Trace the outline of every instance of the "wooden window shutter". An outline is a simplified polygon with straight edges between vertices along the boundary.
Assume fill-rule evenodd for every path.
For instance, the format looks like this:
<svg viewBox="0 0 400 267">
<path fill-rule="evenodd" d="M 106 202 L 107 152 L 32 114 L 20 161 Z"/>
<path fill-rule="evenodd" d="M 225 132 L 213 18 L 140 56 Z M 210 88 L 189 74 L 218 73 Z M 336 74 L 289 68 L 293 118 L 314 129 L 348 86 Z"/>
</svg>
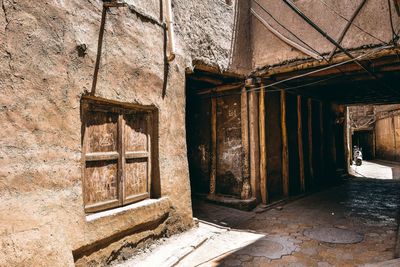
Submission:
<svg viewBox="0 0 400 267">
<path fill-rule="evenodd" d="M 150 197 L 151 178 L 151 149 L 150 130 L 151 132 L 150 114 L 145 112 L 136 112 L 134 113 L 128 113 L 124 114 L 124 148 L 125 162 L 123 179 L 124 181 L 124 193 L 123 200 L 124 204 L 130 203 Z"/>
<path fill-rule="evenodd" d="M 89 102 L 83 104 L 83 147 L 82 151 L 83 171 L 83 189 L 85 212 L 93 212 L 123 205 L 139 201 L 150 197 L 151 179 L 151 151 L 152 113 L 148 111 L 134 110 L 104 105 Z"/>
<path fill-rule="evenodd" d="M 83 188 L 84 196 L 85 210 L 90 212 L 108 208 L 115 207 L 119 205 L 118 170 L 118 161 L 119 157 L 118 146 L 118 114 L 110 112 L 94 111 L 87 111 L 85 118 L 85 127 L 83 153 L 85 163 Z"/>
</svg>

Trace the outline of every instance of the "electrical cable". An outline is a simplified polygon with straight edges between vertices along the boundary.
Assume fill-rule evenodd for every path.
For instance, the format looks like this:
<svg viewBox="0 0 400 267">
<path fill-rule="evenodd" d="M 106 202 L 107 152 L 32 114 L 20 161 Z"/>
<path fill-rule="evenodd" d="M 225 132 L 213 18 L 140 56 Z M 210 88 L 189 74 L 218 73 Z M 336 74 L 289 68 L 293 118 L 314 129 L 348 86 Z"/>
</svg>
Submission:
<svg viewBox="0 0 400 267">
<path fill-rule="evenodd" d="M 393 48 L 393 46 L 391 45 L 383 45 L 381 46 L 376 48 L 369 52 L 354 58 L 341 62 L 331 65 L 327 66 L 323 68 L 312 71 L 294 76 L 286 79 L 282 80 L 266 85 L 252 88 L 248 90 L 247 91 L 247 92 L 258 91 L 263 88 L 265 89 L 268 88 L 293 80 L 300 78 L 301 78 L 314 74 L 327 70 L 356 61 L 375 54 L 382 50 L 387 49 Z M 291 89 L 290 87 L 288 88 L 276 90 L 274 91 L 286 91 Z M 233 93 L 231 94 L 226 94 L 223 96 L 241 94 L 239 93 Z M 270 92 L 273 90 L 269 90 L 266 92 Z M 320 81 L 323 82 L 323 80 Z M 317 83 L 316 81 L 315 84 Z"/>
<path fill-rule="evenodd" d="M 267 88 L 273 86 L 292 80 L 304 77 L 323 71 L 343 65 L 359 60 L 367 56 L 373 55 L 374 54 L 382 50 L 387 48 L 391 48 L 393 46 L 380 46 L 372 51 L 372 52 L 364 54 L 354 58 L 348 59 L 350 60 L 345 61 L 332 65 L 316 70 L 295 76 L 267 85 L 261 87 L 255 88 L 250 89 L 249 91 L 251 91 L 255 89 Z"/>
<path fill-rule="evenodd" d="M 388 4 L 389 14 L 391 30 L 392 30 L 392 43 L 395 44 L 399 38 L 399 37 L 396 32 L 394 28 L 392 16 L 391 6 L 391 2 L 390 1 L 392 0 L 387 0 Z"/>
<path fill-rule="evenodd" d="M 361 10 L 364 6 L 366 4 L 367 0 L 362 0 L 362 2 L 361 2 L 353 13 L 353 14 L 350 19 L 345 26 L 340 34 L 338 39 L 337 40 L 338 43 L 341 44 L 345 36 L 352 24 L 355 19 Z M 329 61 L 331 60 L 335 53 L 337 49 L 337 47 L 335 46 L 327 57 Z"/>
<path fill-rule="evenodd" d="M 308 44 L 295 34 L 289 29 L 286 27 L 273 16 L 267 9 L 256 0 L 253 0 L 260 8 L 272 18 L 275 22 L 292 35 L 298 40 L 306 46 L 311 50 L 316 53 L 322 57 L 321 53 L 319 52 Z"/>
<path fill-rule="evenodd" d="M 354 22 L 352 25 L 364 33 L 377 40 L 386 45 L 388 45 L 388 43 L 384 41 L 372 34 L 365 30 L 356 24 Z M 326 3 L 326 2 L 322 0 L 317 0 L 319 1 L 323 4 L 333 13 L 337 15 L 348 22 L 349 22 L 349 19 L 348 19 L 342 15 L 333 8 Z"/>
<path fill-rule="evenodd" d="M 297 39 L 308 47 L 324 60 L 325 62 L 330 63 L 330 59 L 328 59 L 321 53 L 316 50 L 305 42 L 299 37 L 287 28 L 279 21 L 262 5 L 256 0 L 252 0 L 265 12 L 279 25 L 294 36 Z M 337 67 L 338 70 L 345 76 L 347 76 L 347 74 Z M 262 19 L 257 17 L 260 15 L 257 15 L 252 9 L 253 14 L 259 19 Z M 365 3 L 365 0 L 363 4 L 359 6 L 360 10 Z M 338 46 L 335 46 L 335 50 L 332 51 L 334 52 Z M 350 58 L 353 56 L 349 55 Z M 268 26 L 270 25 L 266 25 L 264 26 Z M 305 53 L 304 51 L 301 52 Z M 361 66 L 362 68 L 364 67 L 362 66 Z M 366 69 L 365 70 L 368 72 Z"/>
<path fill-rule="evenodd" d="M 310 48 L 323 60 L 328 63 L 330 63 L 330 60 L 326 58 L 319 52 L 306 43 L 300 38 L 287 28 L 274 17 L 267 9 L 258 2 L 255 0 L 253 0 L 260 8 L 270 16 L 273 20 L 290 33 L 303 43 Z M 258 16 L 253 9 L 251 9 L 252 13 L 259 19 L 262 20 L 262 18 L 258 18 L 259 14 Z M 343 72 L 340 68 L 337 67 L 337 68 L 342 74 L 346 76 L 347 74 Z M 304 51 L 303 51 L 300 49 L 302 52 L 307 54 L 310 55 Z M 264 23 L 268 23 L 264 21 L 260 21 Z M 267 26 L 268 26 L 272 27 L 269 25 L 264 25 L 268 28 Z"/>
<path fill-rule="evenodd" d="M 346 49 L 335 41 L 329 34 L 324 31 L 317 25 L 308 17 L 290 0 L 284 0 L 282 1 L 286 4 L 297 14 L 306 22 L 329 41 L 342 51 L 346 55 L 351 58 L 355 57 Z M 400 95 L 400 93 L 389 86 L 385 83 L 379 80 L 379 77 L 376 76 L 375 73 L 370 70 L 368 66 L 364 66 L 362 63 L 355 59 L 355 63 L 364 70 L 375 79 L 379 82 L 385 87 L 397 95 Z"/>
<path fill-rule="evenodd" d="M 307 48 L 293 41 L 282 34 L 274 28 L 265 20 L 252 8 L 250 10 L 252 15 L 256 17 L 266 28 L 281 40 L 291 46 L 297 49 L 303 53 L 319 61 L 323 59 L 322 58 L 318 53 L 315 53 Z"/>
</svg>

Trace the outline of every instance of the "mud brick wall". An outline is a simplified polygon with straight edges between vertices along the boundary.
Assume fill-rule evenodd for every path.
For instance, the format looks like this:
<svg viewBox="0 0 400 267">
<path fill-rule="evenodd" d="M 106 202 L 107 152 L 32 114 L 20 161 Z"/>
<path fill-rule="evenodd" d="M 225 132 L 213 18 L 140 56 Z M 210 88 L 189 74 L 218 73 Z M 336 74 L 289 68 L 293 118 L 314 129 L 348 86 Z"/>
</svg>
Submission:
<svg viewBox="0 0 400 267">
<path fill-rule="evenodd" d="M 393 160 L 400 160 L 400 115 L 396 115 L 376 120 L 375 128 L 375 134 L 376 156 L 378 159 Z"/>
<path fill-rule="evenodd" d="M 231 95 L 217 98 L 217 168 L 216 193 L 240 197 L 243 183 L 242 168 L 243 164 L 242 147 L 241 114 L 241 110 L 240 95 Z"/>
<path fill-rule="evenodd" d="M 89 222 L 83 208 L 81 165 L 81 98 L 91 90 L 102 8 L 102 0 L 83 1 L 79 0 L 59 1 L 1 0 L 0 16 L 0 122 L 2 129 L 0 136 L 0 219 L 0 241 L 3 245 L 0 254 L 0 266 L 73 266 L 75 260 L 92 261 L 97 264 L 118 258 L 118 253 L 128 250 L 142 240 L 184 230 L 192 225 L 192 217 L 185 133 L 185 70 L 192 67 L 193 60 L 197 59 L 227 68 L 231 42 L 234 6 L 223 1 L 206 1 L 189 3 L 182 0 L 173 0 L 173 12 L 175 16 L 177 56 L 169 65 L 165 64 L 164 29 L 160 26 L 161 8 L 159 0 L 142 1 L 128 0 L 129 7 L 112 8 L 107 14 L 96 97 L 125 104 L 152 105 L 158 110 L 159 171 L 162 199 L 136 207 L 130 211 L 122 211 L 114 216 L 106 216 Z M 91 259 L 92 245 L 102 248 L 96 258 Z"/>
<path fill-rule="evenodd" d="M 362 9 L 352 25 L 350 27 L 342 43 L 345 49 L 350 49 L 359 48 L 365 46 L 379 45 L 383 42 L 390 42 L 392 35 L 389 19 L 388 4 L 386 0 L 379 0 L 377 1 L 368 1 Z M 255 68 L 269 65 L 282 64 L 282 62 L 307 58 L 310 57 L 306 55 L 282 41 L 266 28 L 255 16 L 251 16 L 251 29 L 253 53 L 252 60 L 252 67 Z M 346 25 L 347 21 L 336 14 L 337 12 L 346 18 L 350 18 L 360 3 L 359 1 L 346 0 L 340 1 L 331 0 L 323 1 L 328 5 L 324 5 L 321 1 L 303 1 L 293 1 L 298 8 L 304 13 L 315 23 L 334 39 L 337 39 L 343 29 Z M 303 20 L 282 1 L 278 1 L 258 0 L 268 11 L 274 18 L 301 38 L 307 44 L 321 53 L 328 53 L 335 47 L 331 43 Z M 274 28 L 288 38 L 292 37 L 255 3 L 253 2 L 252 7 L 256 12 Z M 396 12 L 394 5 L 392 3 L 393 24 L 398 25 L 400 18 Z M 354 24 L 375 36 L 374 38 L 358 29 Z M 300 42 L 293 37 L 294 41 Z"/>
</svg>

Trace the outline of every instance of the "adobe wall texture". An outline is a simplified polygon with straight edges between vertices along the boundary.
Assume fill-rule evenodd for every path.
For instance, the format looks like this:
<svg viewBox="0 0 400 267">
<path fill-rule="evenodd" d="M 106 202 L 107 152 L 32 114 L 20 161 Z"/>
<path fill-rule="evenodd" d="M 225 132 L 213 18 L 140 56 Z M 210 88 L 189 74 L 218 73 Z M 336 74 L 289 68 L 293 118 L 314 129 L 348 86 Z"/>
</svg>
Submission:
<svg viewBox="0 0 400 267">
<path fill-rule="evenodd" d="M 399 105 L 387 105 L 383 106 L 376 106 L 377 112 L 377 118 L 374 129 L 375 133 L 376 157 L 380 159 L 399 161 L 400 157 L 400 114 Z"/>
<path fill-rule="evenodd" d="M 353 131 L 362 130 L 370 130 L 374 132 L 374 141 L 367 142 L 370 146 L 374 146 L 376 159 L 393 160 L 399 160 L 400 156 L 400 104 L 393 104 L 391 105 L 381 105 L 359 106 L 353 106 L 349 107 L 350 117 L 350 125 Z M 366 150 L 371 148 L 363 147 L 365 156 L 369 154 Z"/>
<path fill-rule="evenodd" d="M 389 42 L 392 38 L 392 32 L 389 19 L 388 4 L 386 0 L 381 0 L 377 1 L 367 1 L 364 7 L 354 21 L 354 23 L 349 29 L 342 43 L 343 47 L 347 49 L 353 49 L 365 46 L 371 46 L 381 44 L 382 42 Z M 272 33 L 256 18 L 253 15 L 251 19 L 252 31 L 252 37 L 253 57 L 252 67 L 256 68 L 268 65 L 281 64 L 286 61 L 309 58 L 306 55 L 282 41 Z M 340 17 L 339 14 L 349 19 L 360 3 L 362 1 L 342 0 L 344 1 L 329 0 L 319 1 L 301 0 L 293 1 L 297 7 L 311 19 L 315 23 L 333 38 L 337 40 L 347 21 Z M 278 1 L 258 0 L 267 10 L 272 16 L 306 43 L 319 52 L 328 54 L 335 47 L 319 33 L 304 21 L 282 1 Z M 271 26 L 290 39 L 301 44 L 300 42 L 284 29 L 258 6 L 254 2 L 252 6 L 257 13 L 261 15 Z M 392 1 L 392 14 L 394 26 L 398 25 L 400 18 L 397 14 Z M 354 24 L 376 37 L 374 38 L 355 27 Z"/>
<path fill-rule="evenodd" d="M 90 91 L 96 55 L 101 12 L 101 0 L 46 1 L 2 0 L 0 14 L 0 124 L 2 128 L 0 140 L 0 240 L 2 247 L 0 254 L 0 266 L 72 266 L 74 262 L 72 251 L 80 258 L 79 263 L 83 265 L 94 259 L 93 264 L 103 263 L 117 258 L 120 252 L 136 246 L 138 242 L 148 237 L 155 237 L 180 231 L 192 225 L 190 191 L 186 153 L 185 112 L 185 68 L 191 68 L 193 59 L 199 59 L 209 64 L 217 65 L 224 69 L 228 68 L 234 13 L 234 6 L 224 1 L 203 1 L 190 4 L 182 0 L 173 1 L 176 26 L 178 54 L 174 62 L 170 64 L 167 76 L 164 64 L 164 33 L 162 27 L 138 15 L 127 7 L 112 10 L 108 13 L 96 96 L 125 103 L 133 103 L 156 106 L 159 111 L 159 161 L 162 196 L 166 197 L 155 203 L 116 215 L 87 222 L 83 208 L 81 180 L 81 135 L 80 104 L 81 96 Z M 145 1 L 132 0 L 127 2 L 156 20 L 160 18 L 160 0 Z M 113 244 L 101 246 L 95 257 L 90 256 L 90 243 L 106 244 L 111 240 Z M 78 53 L 78 46 L 88 48 L 84 53 Z"/>
</svg>

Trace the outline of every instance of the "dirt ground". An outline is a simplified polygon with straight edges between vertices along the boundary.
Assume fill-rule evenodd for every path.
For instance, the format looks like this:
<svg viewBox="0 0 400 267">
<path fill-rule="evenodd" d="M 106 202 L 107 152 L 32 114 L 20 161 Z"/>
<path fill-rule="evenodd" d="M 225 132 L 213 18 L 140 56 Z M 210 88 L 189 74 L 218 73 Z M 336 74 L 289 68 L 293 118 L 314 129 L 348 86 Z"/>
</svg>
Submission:
<svg viewBox="0 0 400 267">
<path fill-rule="evenodd" d="M 377 263 L 394 259 L 398 232 L 398 220 L 400 204 L 400 182 L 392 179 L 381 179 L 349 177 L 341 185 L 307 196 L 284 205 L 278 206 L 263 212 L 246 212 L 212 204 L 199 200 L 194 200 L 194 215 L 200 219 L 200 228 L 185 238 L 177 238 L 175 242 L 164 244 L 170 249 L 175 246 L 175 250 L 184 251 L 184 241 L 192 236 L 192 240 L 199 239 L 199 232 L 202 237 L 200 244 L 192 245 L 192 249 L 176 261 L 173 266 L 362 266 L 369 263 Z M 146 255 L 157 261 L 157 250 L 152 250 Z M 132 258 L 126 266 L 143 266 Z M 376 162 L 363 165 L 370 169 L 377 170 Z M 317 240 L 311 235 L 314 231 L 318 232 Z M 330 242 L 320 241 L 330 237 Z M 147 257 L 142 254 L 142 259 Z"/>
</svg>

